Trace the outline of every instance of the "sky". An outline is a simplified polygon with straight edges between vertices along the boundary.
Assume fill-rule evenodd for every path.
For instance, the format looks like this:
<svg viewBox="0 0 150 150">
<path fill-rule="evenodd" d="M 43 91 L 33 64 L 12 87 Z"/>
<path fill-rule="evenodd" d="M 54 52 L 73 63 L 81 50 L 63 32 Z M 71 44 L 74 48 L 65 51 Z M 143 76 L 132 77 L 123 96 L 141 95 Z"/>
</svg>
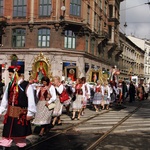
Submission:
<svg viewBox="0 0 150 150">
<path fill-rule="evenodd" d="M 146 4 L 144 4 L 150 2 L 150 0 L 123 0 L 125 1 L 121 2 L 120 11 L 120 30 L 121 32 L 126 34 L 127 36 L 130 35 L 134 36 L 138 38 L 145 38 L 150 40 L 150 5 Z M 125 22 L 127 26 L 125 28 Z"/>
</svg>

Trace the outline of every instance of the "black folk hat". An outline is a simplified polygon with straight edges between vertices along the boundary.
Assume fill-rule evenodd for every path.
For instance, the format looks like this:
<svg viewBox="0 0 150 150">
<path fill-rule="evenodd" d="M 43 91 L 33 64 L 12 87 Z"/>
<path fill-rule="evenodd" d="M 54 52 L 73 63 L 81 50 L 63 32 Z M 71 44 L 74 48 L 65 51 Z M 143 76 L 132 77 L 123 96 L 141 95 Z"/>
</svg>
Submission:
<svg viewBox="0 0 150 150">
<path fill-rule="evenodd" d="M 20 70 L 21 72 L 21 66 L 9 66 L 8 71 L 14 73 L 14 72 L 21 73 Z"/>
</svg>

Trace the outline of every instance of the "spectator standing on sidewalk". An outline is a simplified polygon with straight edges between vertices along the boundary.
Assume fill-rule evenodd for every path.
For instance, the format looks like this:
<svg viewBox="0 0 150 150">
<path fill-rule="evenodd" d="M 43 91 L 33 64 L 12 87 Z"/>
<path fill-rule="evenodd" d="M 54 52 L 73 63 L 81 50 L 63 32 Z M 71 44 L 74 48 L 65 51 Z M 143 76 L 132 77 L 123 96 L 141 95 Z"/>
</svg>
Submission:
<svg viewBox="0 0 150 150">
<path fill-rule="evenodd" d="M 1 117 L 2 113 L 6 111 L 6 113 L 4 117 L 4 122 L 3 120 L 4 125 L 2 135 L 3 138 L 0 141 L 0 146 L 9 147 L 11 146 L 13 139 L 16 144 L 16 146 L 21 147 L 21 148 L 26 146 L 26 136 L 30 135 L 32 133 L 30 121 L 33 117 L 36 111 L 36 107 L 35 105 L 33 89 L 31 85 L 29 85 L 29 82 L 25 81 L 24 78 L 20 72 L 19 73 L 20 66 L 11 66 L 8 68 L 9 74 L 10 82 L 6 88 L 6 89 L 4 93 L 0 107 L 0 115 Z"/>
</svg>

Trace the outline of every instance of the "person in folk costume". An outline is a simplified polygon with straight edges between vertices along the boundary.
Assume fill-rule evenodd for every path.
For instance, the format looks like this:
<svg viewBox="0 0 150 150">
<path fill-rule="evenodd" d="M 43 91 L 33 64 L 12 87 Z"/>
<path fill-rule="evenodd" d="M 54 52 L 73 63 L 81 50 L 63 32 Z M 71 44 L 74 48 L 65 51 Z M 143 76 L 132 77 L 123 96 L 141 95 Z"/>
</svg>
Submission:
<svg viewBox="0 0 150 150">
<path fill-rule="evenodd" d="M 109 82 L 110 82 L 114 81 L 118 86 L 118 76 L 120 73 L 120 72 L 116 67 L 115 65 L 113 68 L 112 66 L 112 69 L 110 71 Z"/>
<path fill-rule="evenodd" d="M 91 99 L 90 98 L 90 88 L 86 81 L 86 79 L 87 78 L 83 77 L 82 76 L 81 81 L 83 85 L 84 90 L 85 88 L 85 95 L 83 99 L 82 106 L 81 115 L 83 116 L 85 112 L 84 111 L 86 107 L 87 103 L 87 100 Z"/>
<path fill-rule="evenodd" d="M 112 104 L 114 101 L 115 96 L 113 92 L 113 88 L 112 88 L 111 84 L 108 84 L 108 86 L 110 93 L 110 97 L 108 97 L 109 103 L 109 107 L 113 105 Z"/>
<path fill-rule="evenodd" d="M 76 81 L 75 90 L 76 98 L 75 102 L 74 100 L 72 104 L 73 114 L 71 119 L 74 120 L 76 116 L 76 112 L 78 112 L 78 117 L 77 118 L 79 121 L 82 109 L 82 104 L 84 100 L 85 96 L 85 88 L 84 88 L 82 80 L 78 78 Z"/>
<path fill-rule="evenodd" d="M 61 82 L 66 90 L 66 91 L 68 94 L 71 99 L 73 96 L 74 91 L 73 90 L 73 86 L 72 88 L 73 83 L 71 79 L 69 82 L 61 81 Z M 70 115 L 70 109 L 71 103 L 67 105 L 66 105 L 65 109 L 66 107 L 66 114 L 69 115 Z"/>
<path fill-rule="evenodd" d="M 123 99 L 122 100 L 123 91 L 122 87 L 122 83 L 120 82 L 117 89 L 118 91 L 118 98 L 117 103 L 120 104 L 121 104 Z"/>
<path fill-rule="evenodd" d="M 56 94 L 55 87 L 50 83 L 50 79 L 47 76 L 43 77 L 42 76 L 41 83 L 44 85 L 40 87 L 37 87 L 37 95 L 38 99 L 37 108 L 37 112 L 34 119 L 32 123 L 36 125 L 40 125 L 41 126 L 41 130 L 39 134 L 39 136 L 43 136 L 44 132 L 46 132 L 46 130 L 51 121 L 53 109 L 51 110 L 50 110 L 47 108 L 49 104 L 53 103 L 54 101 L 55 103 L 56 98 Z"/>
<path fill-rule="evenodd" d="M 64 86 L 61 82 L 61 80 L 59 76 L 54 76 L 53 79 L 53 83 L 55 87 L 57 96 L 56 101 L 56 105 L 53 112 L 53 118 L 54 116 L 52 123 L 51 122 L 52 128 L 56 123 L 57 120 L 57 125 L 62 125 L 62 123 L 60 117 L 62 114 L 62 112 L 63 106 L 68 107 L 69 107 L 71 99 L 70 101 L 70 98 L 62 103 L 60 102 L 59 95 L 63 94 L 63 91 L 66 90 Z"/>
<path fill-rule="evenodd" d="M 108 84 L 108 82 L 107 82 L 105 83 L 104 84 L 102 90 L 102 94 L 104 99 L 104 103 L 102 105 L 102 109 L 105 109 L 105 104 L 106 106 L 106 108 L 108 111 L 111 99 L 110 94 L 111 96 L 111 90 Z"/>
<path fill-rule="evenodd" d="M 98 79 L 97 84 L 94 88 L 94 92 L 95 92 L 93 100 L 93 102 L 92 102 L 97 113 L 98 111 L 99 113 L 99 107 L 103 98 L 102 93 L 102 88 L 99 80 Z"/>
<path fill-rule="evenodd" d="M 0 142 L 0 146 L 9 147 L 11 146 L 13 139 L 16 144 L 16 146 L 21 147 L 21 148 L 26 146 L 26 136 L 31 135 L 32 132 L 31 127 L 30 120 L 34 118 L 33 117 L 36 112 L 36 107 L 34 98 L 34 94 L 32 86 L 26 81 L 22 79 L 24 78 L 22 75 L 19 71 L 20 70 L 20 66 L 12 66 L 8 67 L 9 75 L 10 80 L 11 80 L 6 88 L 0 107 L 0 116 L 6 109 L 6 113 L 4 117 L 4 124 L 2 136 L 3 138 Z"/>
<path fill-rule="evenodd" d="M 116 102 L 117 101 L 117 97 L 119 93 L 118 94 L 118 89 L 117 84 L 113 81 L 111 81 L 110 84 L 111 87 L 113 92 L 111 95 L 111 102 Z"/>
</svg>

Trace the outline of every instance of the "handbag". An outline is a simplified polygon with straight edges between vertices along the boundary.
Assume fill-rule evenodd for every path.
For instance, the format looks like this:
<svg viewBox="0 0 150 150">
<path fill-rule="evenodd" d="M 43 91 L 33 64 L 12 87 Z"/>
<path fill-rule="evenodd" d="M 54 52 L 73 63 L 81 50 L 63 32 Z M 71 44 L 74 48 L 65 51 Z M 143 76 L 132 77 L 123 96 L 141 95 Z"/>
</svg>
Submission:
<svg viewBox="0 0 150 150">
<path fill-rule="evenodd" d="M 51 103 L 46 107 L 50 110 L 51 110 L 55 108 L 56 104 L 55 103 Z"/>
<path fill-rule="evenodd" d="M 59 95 L 59 99 L 61 103 L 62 103 L 67 100 L 70 99 L 68 94 L 65 88 L 62 93 Z"/>
</svg>

